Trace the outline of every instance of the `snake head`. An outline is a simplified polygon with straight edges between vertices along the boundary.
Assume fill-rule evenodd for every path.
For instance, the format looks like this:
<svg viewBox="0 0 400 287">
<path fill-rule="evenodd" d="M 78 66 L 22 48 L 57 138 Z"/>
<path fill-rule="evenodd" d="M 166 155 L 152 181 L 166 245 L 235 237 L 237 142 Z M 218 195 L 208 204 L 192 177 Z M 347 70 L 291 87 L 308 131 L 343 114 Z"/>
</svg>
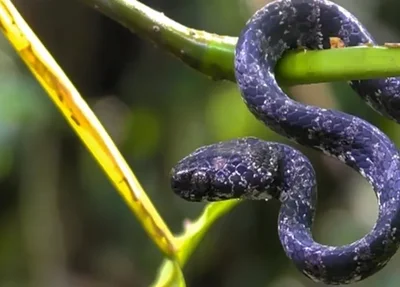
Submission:
<svg viewBox="0 0 400 287">
<path fill-rule="evenodd" d="M 250 198 L 255 199 L 270 198 L 273 191 L 273 187 L 278 169 L 278 161 L 279 153 L 276 145 L 255 138 L 250 137 L 239 139 L 217 143 L 199 148 L 177 163 L 171 172 L 171 187 L 176 194 L 186 200 L 191 201 L 215 201 L 239 198 Z"/>
</svg>

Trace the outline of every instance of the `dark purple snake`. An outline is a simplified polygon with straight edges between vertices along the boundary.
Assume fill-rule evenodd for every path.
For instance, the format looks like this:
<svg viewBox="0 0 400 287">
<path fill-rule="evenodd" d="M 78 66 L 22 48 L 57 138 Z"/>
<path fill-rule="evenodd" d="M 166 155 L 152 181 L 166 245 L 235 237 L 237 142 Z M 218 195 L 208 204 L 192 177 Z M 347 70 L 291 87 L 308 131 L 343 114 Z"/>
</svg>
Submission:
<svg viewBox="0 0 400 287">
<path fill-rule="evenodd" d="M 254 14 L 244 28 L 238 40 L 235 56 L 235 69 L 236 79 L 244 100 L 250 111 L 269 128 L 305 146 L 312 147 L 336 158 L 358 171 L 373 186 L 379 205 L 378 219 L 372 230 L 361 239 L 345 246 L 325 246 L 314 241 L 311 233 L 316 201 L 316 183 L 314 170 L 308 159 L 298 151 L 284 144 L 268 142 L 254 138 L 236 139 L 199 148 L 176 165 L 171 174 L 171 184 L 175 193 L 188 201 L 216 201 L 236 198 L 243 199 L 258 199 L 277 198 L 281 203 L 278 225 L 279 237 L 286 253 L 302 273 L 315 281 L 331 284 L 347 284 L 362 280 L 382 269 L 398 249 L 400 240 L 400 165 L 398 149 L 384 133 L 364 120 L 341 112 L 302 104 L 290 99 L 277 84 L 274 73 L 274 67 L 285 51 L 292 49 L 329 49 L 331 37 L 341 38 L 346 47 L 375 42 L 360 22 L 351 14 L 340 6 L 325 0 L 278 0 L 266 5 Z M 400 81 L 396 78 L 379 79 L 350 81 L 350 85 L 363 99 L 379 113 L 400 122 Z"/>
</svg>

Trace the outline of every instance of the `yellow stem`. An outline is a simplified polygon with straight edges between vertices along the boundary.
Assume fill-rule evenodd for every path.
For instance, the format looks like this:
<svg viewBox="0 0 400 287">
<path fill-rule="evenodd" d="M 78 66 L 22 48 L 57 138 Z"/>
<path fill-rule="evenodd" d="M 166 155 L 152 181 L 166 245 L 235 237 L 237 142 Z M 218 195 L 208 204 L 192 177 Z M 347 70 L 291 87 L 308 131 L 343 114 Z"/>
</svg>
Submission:
<svg viewBox="0 0 400 287">
<path fill-rule="evenodd" d="M 163 252 L 170 258 L 174 258 L 176 249 L 173 236 L 142 188 L 140 184 L 115 145 L 97 118 L 76 89 L 64 73 L 9 0 L 0 0 L 0 28 L 15 49 L 67 120 L 101 166 L 130 208 L 137 216 L 150 236 Z"/>
</svg>

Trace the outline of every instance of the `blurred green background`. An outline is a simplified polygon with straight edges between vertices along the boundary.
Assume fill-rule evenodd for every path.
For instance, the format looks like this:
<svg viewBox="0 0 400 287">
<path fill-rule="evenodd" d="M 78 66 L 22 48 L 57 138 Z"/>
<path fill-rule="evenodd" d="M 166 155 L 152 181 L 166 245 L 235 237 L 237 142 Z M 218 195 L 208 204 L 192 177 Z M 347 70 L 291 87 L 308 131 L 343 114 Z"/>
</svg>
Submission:
<svg viewBox="0 0 400 287">
<path fill-rule="evenodd" d="M 0 286 L 50 286 L 103 287 L 148 286 L 154 279 L 163 257 L 123 202 L 100 169 L 2 35 L 0 46 Z M 168 176 L 170 168 L 180 159 L 201 145 L 242 136 L 256 136 L 267 140 L 287 142 L 256 121 L 242 102 L 235 84 L 226 82 L 213 82 L 122 27 L 76 0 L 14 0 L 15 5 L 89 103 L 121 150 L 161 214 L 174 232 L 180 232 L 184 218 L 194 219 L 203 208 L 203 204 L 188 203 L 177 197 L 170 191 Z M 189 287 L 212 286 L 244 286 L 293 287 L 318 286 L 299 273 L 285 256 L 277 235 L 278 202 L 244 202 L 214 225 L 183 270 Z M 362 177 L 344 165 L 319 153 L 291 143 L 309 156 L 317 172 L 319 188 L 318 210 L 314 230 L 315 238 L 322 243 L 339 245 L 352 242 L 371 230 L 377 215 L 377 206 L 372 189 Z M 188 26 L 221 34 L 238 35 L 245 22 L 252 13 L 268 1 L 262 0 L 145 0 L 145 4 Z M 400 146 L 400 126 L 379 116 L 363 103 L 344 82 L 296 87 L 290 89 L 294 98 L 302 102 L 342 110 L 366 119 L 382 129 Z M 380 42 L 397 42 L 400 37 L 400 2 L 396 0 L 343 0 L 337 1 L 356 15 Z M 360 286 L 400 286 L 400 256 L 396 255 L 386 268 L 371 278 L 355 285 Z"/>
</svg>

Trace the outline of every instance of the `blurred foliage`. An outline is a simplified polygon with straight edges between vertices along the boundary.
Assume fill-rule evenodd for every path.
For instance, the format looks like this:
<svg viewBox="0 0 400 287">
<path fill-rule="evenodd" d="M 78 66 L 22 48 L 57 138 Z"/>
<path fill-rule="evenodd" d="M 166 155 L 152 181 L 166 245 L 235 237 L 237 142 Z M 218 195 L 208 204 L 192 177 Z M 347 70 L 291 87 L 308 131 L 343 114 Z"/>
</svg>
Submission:
<svg viewBox="0 0 400 287">
<path fill-rule="evenodd" d="M 0 286 L 149 286 L 163 258 L 95 163 L 5 40 L 0 38 L 0 186 L 0 255 Z M 15 4 L 28 22 L 85 97 L 119 147 L 163 217 L 176 233 L 180 232 L 185 218 L 196 218 L 205 205 L 188 203 L 176 197 L 169 189 L 168 172 L 175 162 L 199 146 L 221 140 L 250 135 L 270 140 L 287 142 L 256 121 L 246 109 L 234 84 L 211 81 L 142 40 L 119 25 L 76 1 L 57 0 L 43 1 L 16 0 Z M 299 273 L 285 256 L 278 239 L 276 224 L 279 203 L 271 202 L 244 202 L 214 225 L 203 239 L 184 270 L 187 286 L 318 286 Z M 328 244 L 344 244 L 361 237 L 373 226 L 377 212 L 376 202 L 370 186 L 356 173 L 338 162 L 313 151 L 294 145 L 309 156 L 318 174 L 319 200 L 314 234 L 318 241 Z M 218 33 L 237 35 L 251 12 L 266 2 L 257 0 L 237 1 L 222 0 L 216 1 L 151 0 L 143 2 L 185 25 Z M 343 82 L 332 85 L 314 85 L 291 88 L 291 93 L 297 100 L 342 110 L 369 120 L 389 134 L 396 144 L 400 144 L 399 126 L 374 113 Z M 399 38 L 400 23 L 392 15 L 398 5 L 396 1 L 363 0 L 343 1 L 337 2 L 356 14 L 380 43 Z M 356 286 L 398 286 L 400 257 L 396 255 L 389 265 L 378 274 Z"/>
</svg>

